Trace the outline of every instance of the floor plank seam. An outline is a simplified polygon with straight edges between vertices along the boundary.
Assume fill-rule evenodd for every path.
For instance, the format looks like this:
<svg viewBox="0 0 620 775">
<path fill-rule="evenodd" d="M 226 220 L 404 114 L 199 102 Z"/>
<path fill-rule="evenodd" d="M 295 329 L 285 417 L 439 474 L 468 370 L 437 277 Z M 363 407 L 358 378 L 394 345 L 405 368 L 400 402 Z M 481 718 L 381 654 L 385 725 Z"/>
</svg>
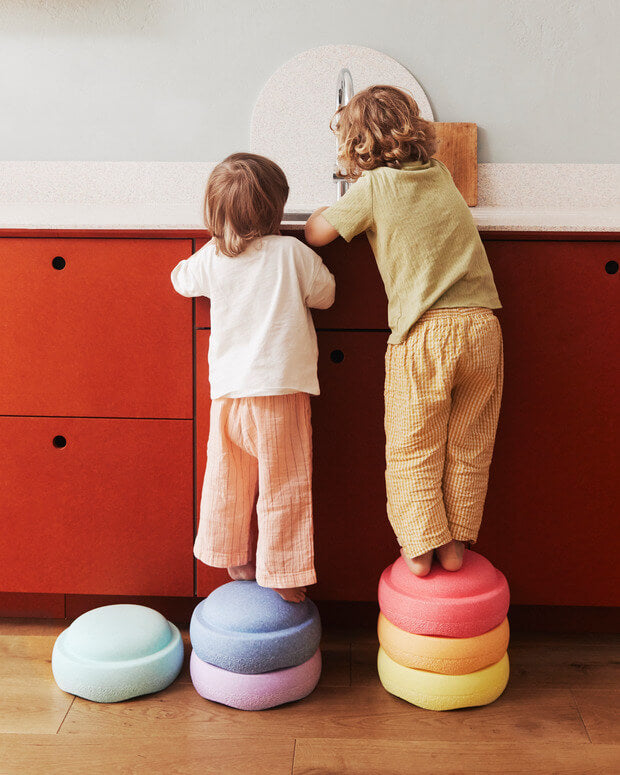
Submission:
<svg viewBox="0 0 620 775">
<path fill-rule="evenodd" d="M 582 715 L 580 706 L 572 688 L 572 686 L 569 690 L 576 710 L 578 714 L 583 727 L 588 739 L 589 743 L 592 744 L 592 740 L 590 736 L 589 731 L 585 722 Z"/>
<path fill-rule="evenodd" d="M 64 722 L 74 703 L 76 698 L 76 696 L 74 695 L 68 708 L 62 719 L 58 728 L 55 734 L 58 734 Z"/>
<path fill-rule="evenodd" d="M 296 737 L 293 742 L 294 743 L 293 747 L 293 751 L 291 769 L 291 775 L 294 775 L 295 763 L 296 743 Z"/>
</svg>

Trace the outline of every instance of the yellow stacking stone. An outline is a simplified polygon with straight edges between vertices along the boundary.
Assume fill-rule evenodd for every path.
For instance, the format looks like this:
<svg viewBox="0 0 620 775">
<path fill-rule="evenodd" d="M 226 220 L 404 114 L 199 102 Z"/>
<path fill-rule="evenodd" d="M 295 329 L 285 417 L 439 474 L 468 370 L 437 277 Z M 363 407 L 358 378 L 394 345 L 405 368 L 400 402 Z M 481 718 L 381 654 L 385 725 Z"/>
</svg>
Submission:
<svg viewBox="0 0 620 775">
<path fill-rule="evenodd" d="M 399 628 L 391 622 L 381 613 L 378 622 L 378 635 L 380 644 L 385 652 L 392 660 L 405 667 L 451 675 L 459 675 L 476 672 L 500 661 L 507 650 L 509 639 L 509 627 L 507 617 L 495 628 L 481 635 L 467 638 L 454 638 L 413 634 Z"/>
<path fill-rule="evenodd" d="M 378 654 L 378 672 L 382 684 L 387 691 L 396 696 L 422 708 L 440 711 L 489 704 L 498 698 L 506 687 L 509 676 L 509 662 L 507 653 L 496 663 L 478 671 L 459 675 L 448 675 L 426 671 L 400 665 L 389 656 L 381 647 Z"/>
</svg>

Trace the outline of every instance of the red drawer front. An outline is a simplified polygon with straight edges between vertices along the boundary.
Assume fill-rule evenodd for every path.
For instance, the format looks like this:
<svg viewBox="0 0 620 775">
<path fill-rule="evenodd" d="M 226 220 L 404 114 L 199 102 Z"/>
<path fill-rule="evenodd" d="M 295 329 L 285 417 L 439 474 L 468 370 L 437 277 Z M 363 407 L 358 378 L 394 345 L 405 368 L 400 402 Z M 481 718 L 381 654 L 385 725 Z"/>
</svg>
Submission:
<svg viewBox="0 0 620 775">
<path fill-rule="evenodd" d="M 0 487 L 4 527 L 0 539 L 0 591 L 22 592 L 154 595 L 192 595 L 193 589 L 192 534 L 192 507 L 193 425 L 191 421 L 0 417 Z M 54 438 L 62 436 L 67 441 L 64 447 L 54 446 Z"/>
<path fill-rule="evenodd" d="M 486 245 L 504 309 L 500 311 L 505 347 L 505 388 L 488 495 L 479 546 L 508 577 L 514 604 L 618 605 L 620 601 L 620 579 L 614 530 L 618 520 L 618 354 L 620 350 L 618 295 L 619 274 L 608 274 L 606 264 L 620 260 L 620 242 L 489 241 Z"/>
<path fill-rule="evenodd" d="M 4 321 L 0 329 L 0 414 L 174 418 L 192 418 L 192 303 L 175 293 L 170 282 L 170 271 L 178 261 L 191 254 L 192 240 L 90 239 L 4 239 L 0 239 L 0 301 Z"/>
</svg>

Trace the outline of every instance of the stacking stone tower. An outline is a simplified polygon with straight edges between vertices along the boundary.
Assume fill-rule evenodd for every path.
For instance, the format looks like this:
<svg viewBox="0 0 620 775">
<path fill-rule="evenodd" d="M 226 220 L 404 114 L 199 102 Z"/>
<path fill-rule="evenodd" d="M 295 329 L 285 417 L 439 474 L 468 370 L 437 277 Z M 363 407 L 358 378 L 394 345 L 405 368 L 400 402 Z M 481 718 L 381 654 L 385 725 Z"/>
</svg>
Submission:
<svg viewBox="0 0 620 775">
<path fill-rule="evenodd" d="M 491 703 L 501 695 L 507 684 L 509 673 L 507 650 L 509 635 L 507 616 L 509 601 L 509 589 L 505 578 L 487 559 L 472 551 L 466 551 L 462 568 L 456 572 L 446 571 L 436 562 L 426 577 L 418 577 L 409 571 L 403 559 L 399 559 L 384 571 L 379 582 L 379 602 L 381 611 L 378 624 L 379 643 L 378 669 L 380 679 L 386 691 L 425 709 L 445 710 Z"/>
<path fill-rule="evenodd" d="M 193 684 L 199 694 L 207 699 L 244 710 L 262 710 L 303 698 L 313 691 L 321 675 L 321 657 L 319 647 L 321 632 L 320 618 L 316 606 L 308 599 L 301 603 L 287 603 L 274 590 L 261 587 L 254 581 L 233 581 L 216 589 L 195 608 L 190 625 L 190 638 L 192 645 L 190 669 Z"/>
</svg>

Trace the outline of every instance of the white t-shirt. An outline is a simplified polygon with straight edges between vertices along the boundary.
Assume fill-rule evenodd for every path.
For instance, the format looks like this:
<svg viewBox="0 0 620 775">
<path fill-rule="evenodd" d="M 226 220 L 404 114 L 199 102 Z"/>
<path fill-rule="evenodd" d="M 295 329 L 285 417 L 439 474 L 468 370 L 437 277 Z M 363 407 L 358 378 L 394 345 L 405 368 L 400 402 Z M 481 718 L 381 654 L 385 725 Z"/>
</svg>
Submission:
<svg viewBox="0 0 620 775">
<path fill-rule="evenodd" d="M 335 280 L 316 253 L 299 240 L 291 236 L 269 235 L 254 240 L 243 253 L 233 258 L 218 254 L 212 241 L 175 267 L 170 277 L 176 291 L 186 297 L 205 296 L 211 299 L 211 331 L 209 349 L 211 398 L 259 396 L 303 392 L 319 394 L 317 371 L 318 346 L 313 322 L 309 308 L 329 308 L 334 302 Z"/>
</svg>

